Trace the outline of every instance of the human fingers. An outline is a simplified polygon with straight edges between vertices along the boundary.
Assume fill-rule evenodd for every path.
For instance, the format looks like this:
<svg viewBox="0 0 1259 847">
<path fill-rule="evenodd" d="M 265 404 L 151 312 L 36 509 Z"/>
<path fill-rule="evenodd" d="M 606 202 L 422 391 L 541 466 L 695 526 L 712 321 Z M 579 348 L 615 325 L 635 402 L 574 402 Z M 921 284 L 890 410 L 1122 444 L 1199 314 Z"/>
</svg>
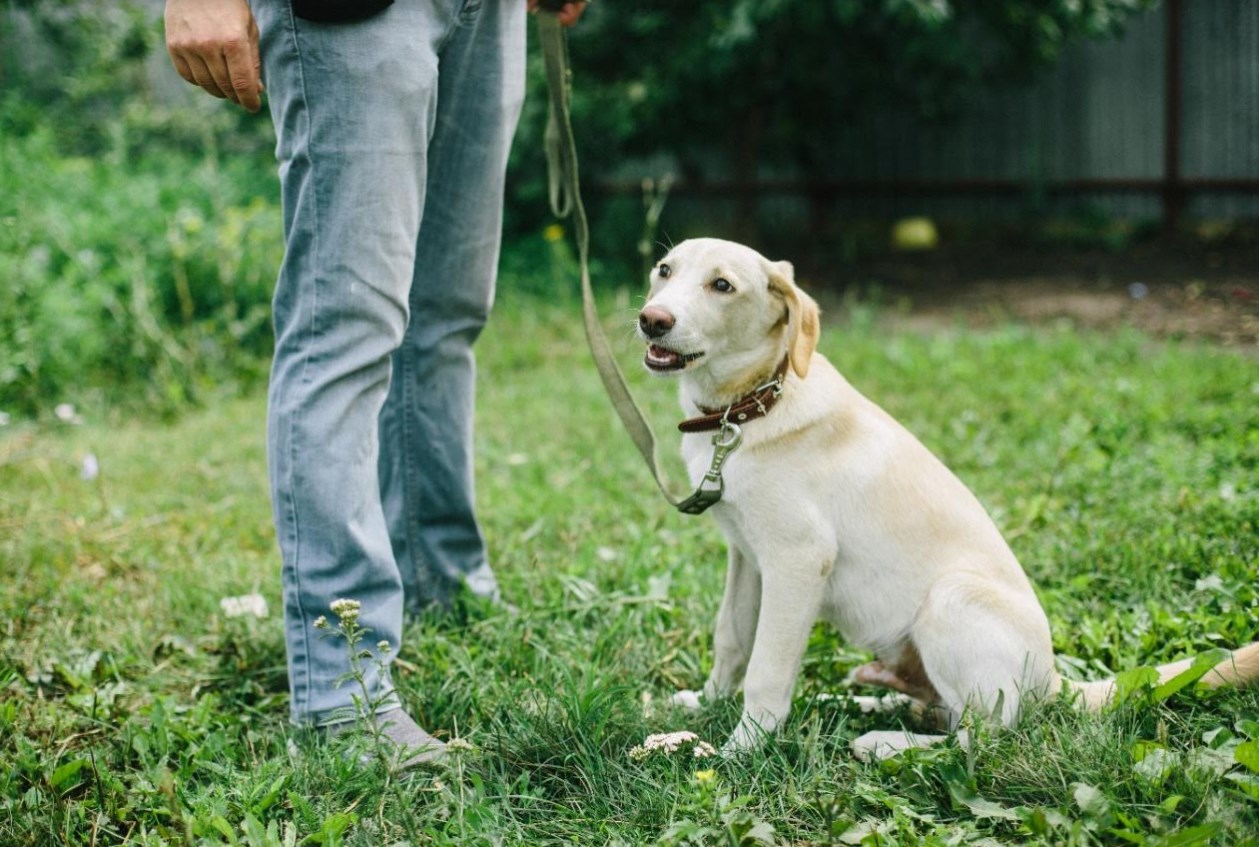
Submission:
<svg viewBox="0 0 1259 847">
<path fill-rule="evenodd" d="M 559 9 L 554 9 L 551 3 L 543 7 L 540 0 L 528 0 L 527 9 L 531 13 L 543 8 L 556 14 L 561 24 L 567 27 L 571 27 L 579 20 L 588 4 L 583 0 L 574 0 L 562 4 Z"/>
<path fill-rule="evenodd" d="M 195 85 L 197 84 L 191 68 L 188 63 L 181 54 L 171 49 L 169 53 L 172 63 L 180 77 L 189 83 Z"/>
<path fill-rule="evenodd" d="M 263 89 L 261 81 L 261 66 L 256 27 L 246 42 L 232 42 L 225 48 L 224 55 L 228 85 L 231 93 L 231 99 L 251 112 L 256 112 L 261 106 L 261 93 Z"/>
<path fill-rule="evenodd" d="M 561 24 L 566 27 L 571 27 L 575 25 L 581 17 L 585 10 L 587 2 L 571 2 L 565 4 L 561 11 L 557 14 Z"/>
<path fill-rule="evenodd" d="M 221 96 L 239 105 L 239 98 L 232 80 L 232 73 L 229 67 L 229 61 L 227 57 L 226 49 L 215 53 L 202 54 L 202 58 L 209 73 L 215 85 L 221 93 Z"/>
<path fill-rule="evenodd" d="M 229 99 L 228 94 L 224 92 L 217 82 L 206 61 L 202 56 L 195 54 L 186 54 L 185 58 L 191 70 L 193 77 L 193 82 L 208 93 L 221 99 Z"/>
</svg>

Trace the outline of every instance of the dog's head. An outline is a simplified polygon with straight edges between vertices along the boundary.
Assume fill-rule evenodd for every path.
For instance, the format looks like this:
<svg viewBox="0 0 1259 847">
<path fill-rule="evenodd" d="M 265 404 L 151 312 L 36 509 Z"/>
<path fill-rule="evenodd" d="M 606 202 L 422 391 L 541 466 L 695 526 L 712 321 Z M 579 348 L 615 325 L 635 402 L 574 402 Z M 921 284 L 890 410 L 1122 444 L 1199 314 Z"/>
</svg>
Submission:
<svg viewBox="0 0 1259 847">
<path fill-rule="evenodd" d="M 785 354 L 799 377 L 806 375 L 819 333 L 819 311 L 816 302 L 795 285 L 792 265 L 787 261 L 772 262 L 746 246 L 724 240 L 704 238 L 685 241 L 672 249 L 652 270 L 649 300 L 639 314 L 638 333 L 648 343 L 644 364 L 651 372 L 664 375 L 684 373 L 705 384 L 705 395 L 740 394 L 773 371 Z"/>
</svg>

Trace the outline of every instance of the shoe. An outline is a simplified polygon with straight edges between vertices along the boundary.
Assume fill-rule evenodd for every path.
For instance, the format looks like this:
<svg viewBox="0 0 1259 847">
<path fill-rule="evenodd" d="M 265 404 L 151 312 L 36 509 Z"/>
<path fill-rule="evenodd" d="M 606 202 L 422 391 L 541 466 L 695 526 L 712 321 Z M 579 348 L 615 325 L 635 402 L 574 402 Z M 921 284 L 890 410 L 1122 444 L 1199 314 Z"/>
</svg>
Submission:
<svg viewBox="0 0 1259 847">
<path fill-rule="evenodd" d="M 398 770 L 407 770 L 426 765 L 440 764 L 446 756 L 446 745 L 419 726 L 404 709 L 399 708 L 374 715 L 372 719 L 377 722 L 381 735 L 393 748 L 389 751 L 391 760 L 395 762 Z M 335 738 L 356 731 L 366 732 L 359 720 L 351 720 L 329 725 L 325 729 L 328 738 Z M 362 752 L 359 756 L 360 761 L 369 762 L 375 757 L 369 752 Z"/>
</svg>

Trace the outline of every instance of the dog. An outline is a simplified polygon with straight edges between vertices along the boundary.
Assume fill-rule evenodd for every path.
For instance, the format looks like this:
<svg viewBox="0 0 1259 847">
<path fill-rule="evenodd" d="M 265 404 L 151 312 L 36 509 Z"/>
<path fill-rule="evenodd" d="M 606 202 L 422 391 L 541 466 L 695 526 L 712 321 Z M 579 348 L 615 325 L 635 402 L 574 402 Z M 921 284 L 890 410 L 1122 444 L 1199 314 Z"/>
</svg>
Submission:
<svg viewBox="0 0 1259 847">
<path fill-rule="evenodd" d="M 711 510 L 728 543 L 728 571 L 715 629 L 713 667 L 701 692 L 706 701 L 744 691 L 743 715 L 723 750 L 748 750 L 785 721 L 811 629 L 820 618 L 836 626 L 846 640 L 876 657 L 851 675 L 855 681 L 890 688 L 920 705 L 942 725 L 956 730 L 968 711 L 1011 726 L 1030 699 L 1052 697 L 1068 685 L 1094 710 L 1113 699 L 1114 681 L 1067 682 L 1056 671 L 1048 620 L 1021 565 L 978 499 L 943 463 L 885 411 L 854 389 L 816 348 L 820 330 L 818 305 L 796 285 L 791 263 L 770 261 L 749 247 L 705 237 L 677 244 L 654 268 L 636 330 L 647 346 L 643 364 L 653 374 L 678 377 L 684 413 L 681 452 L 693 483 L 721 493 Z M 1201 678 L 1206 685 L 1241 685 L 1259 680 L 1258 642 L 1236 651 Z M 1163 682 L 1190 668 L 1188 660 L 1159 667 Z M 697 708 L 699 692 L 678 692 L 674 702 Z M 927 743 L 939 737 L 921 736 L 909 744 Z"/>
</svg>

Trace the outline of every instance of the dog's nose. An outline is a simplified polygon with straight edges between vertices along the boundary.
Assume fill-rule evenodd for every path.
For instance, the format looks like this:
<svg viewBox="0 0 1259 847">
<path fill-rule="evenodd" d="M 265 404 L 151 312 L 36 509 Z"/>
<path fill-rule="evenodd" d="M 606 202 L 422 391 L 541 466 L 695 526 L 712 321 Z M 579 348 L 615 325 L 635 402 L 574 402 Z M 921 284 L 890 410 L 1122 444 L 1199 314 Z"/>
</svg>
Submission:
<svg viewBox="0 0 1259 847">
<path fill-rule="evenodd" d="M 675 325 L 675 319 L 673 315 L 661 307 L 648 305 L 639 313 L 639 326 L 642 332 L 649 338 L 658 338 L 666 334 Z"/>
</svg>

